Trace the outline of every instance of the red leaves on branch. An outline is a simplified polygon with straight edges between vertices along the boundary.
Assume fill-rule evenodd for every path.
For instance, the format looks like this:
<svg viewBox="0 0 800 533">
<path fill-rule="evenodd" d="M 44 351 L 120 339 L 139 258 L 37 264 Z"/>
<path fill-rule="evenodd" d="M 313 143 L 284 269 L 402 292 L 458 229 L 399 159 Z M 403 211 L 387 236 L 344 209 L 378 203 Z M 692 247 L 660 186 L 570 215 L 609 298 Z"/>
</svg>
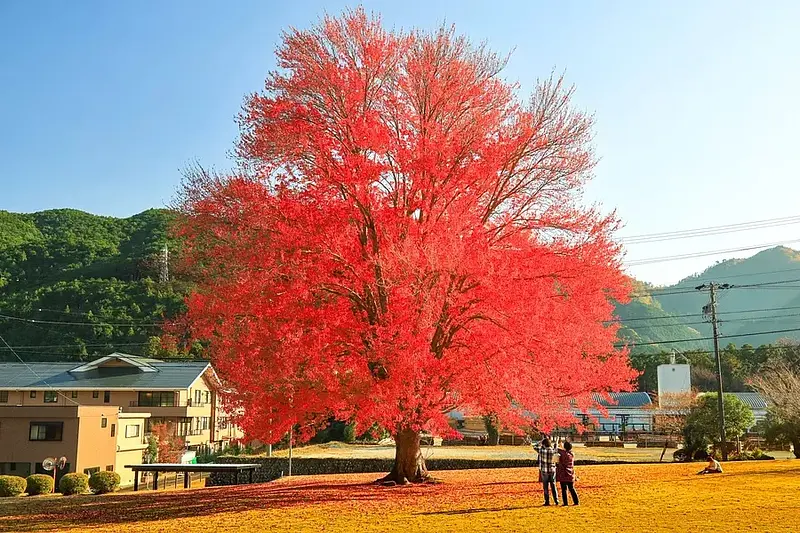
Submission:
<svg viewBox="0 0 800 533">
<path fill-rule="evenodd" d="M 612 299 L 624 300 L 628 285 L 620 267 L 621 249 L 611 238 L 618 221 L 581 206 L 580 195 L 593 165 L 590 117 L 570 107 L 571 89 L 552 77 L 538 84 L 528 104 L 519 103 L 512 87 L 499 77 L 505 61 L 446 28 L 434 33 L 386 31 L 379 21 L 358 10 L 325 20 L 312 30 L 288 30 L 277 53 L 280 70 L 269 75 L 264 93 L 249 96 L 240 117 L 239 174 L 213 175 L 198 169 L 187 180 L 180 233 L 185 238 L 188 261 L 201 283 L 188 302 L 187 320 L 195 337 L 209 341 L 216 370 L 236 391 L 228 399 L 244 411 L 243 426 L 249 437 L 275 442 L 295 423 L 306 437 L 329 418 L 354 419 L 363 430 L 376 423 L 395 434 L 402 428 L 448 434 L 447 412 L 454 409 L 498 413 L 504 426 L 527 424 L 531 412 L 542 429 L 573 421 L 567 410 L 570 397 L 588 408 L 592 391 L 625 390 L 634 376 L 625 354 L 614 348 L 616 326 L 603 323 L 612 318 Z"/>
</svg>

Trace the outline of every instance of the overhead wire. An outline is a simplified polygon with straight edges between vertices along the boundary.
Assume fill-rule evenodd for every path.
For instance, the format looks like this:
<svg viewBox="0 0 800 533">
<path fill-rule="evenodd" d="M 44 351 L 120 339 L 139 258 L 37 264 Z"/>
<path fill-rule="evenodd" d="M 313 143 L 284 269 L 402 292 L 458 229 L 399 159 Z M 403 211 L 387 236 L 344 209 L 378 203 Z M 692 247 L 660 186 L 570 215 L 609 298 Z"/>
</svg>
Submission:
<svg viewBox="0 0 800 533">
<path fill-rule="evenodd" d="M 800 216 L 797 215 L 793 216 L 747 222 L 682 230 L 619 237 L 621 241 L 628 244 L 636 244 L 688 238 L 708 236 L 767 228 L 800 223 Z"/>
<path fill-rule="evenodd" d="M 30 364 L 23 360 L 19 354 L 7 343 L 4 337 L 0 334 L 0 340 L 6 348 L 10 350 L 13 355 L 15 355 L 18 360 L 41 382 L 57 394 L 76 405 L 80 405 L 78 402 L 62 393 L 56 389 L 45 379 L 32 368 Z"/>
</svg>

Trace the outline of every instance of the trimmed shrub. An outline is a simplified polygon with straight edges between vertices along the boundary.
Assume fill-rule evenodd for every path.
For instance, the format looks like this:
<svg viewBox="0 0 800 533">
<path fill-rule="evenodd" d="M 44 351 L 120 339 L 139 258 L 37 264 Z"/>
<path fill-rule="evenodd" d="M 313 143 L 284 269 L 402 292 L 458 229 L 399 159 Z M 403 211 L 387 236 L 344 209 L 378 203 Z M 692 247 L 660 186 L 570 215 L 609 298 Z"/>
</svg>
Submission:
<svg viewBox="0 0 800 533">
<path fill-rule="evenodd" d="M 88 491 L 89 485 L 88 480 L 88 476 L 82 473 L 69 473 L 62 477 L 59 483 L 59 491 L 65 496 L 69 495 L 82 494 Z"/>
<path fill-rule="evenodd" d="M 120 475 L 118 473 L 110 471 L 101 471 L 93 473 L 88 482 L 90 489 L 96 494 L 102 494 L 117 491 L 121 481 Z"/>
<path fill-rule="evenodd" d="M 344 426 L 342 438 L 343 442 L 348 443 L 354 443 L 356 436 L 356 429 L 354 423 L 350 423 Z"/>
<path fill-rule="evenodd" d="M 53 492 L 55 483 L 53 477 L 45 474 L 33 474 L 26 479 L 27 483 L 26 492 L 31 496 L 35 495 L 48 494 Z"/>
<path fill-rule="evenodd" d="M 26 479 L 19 476 L 7 475 L 0 475 L 0 497 L 8 497 L 17 496 L 25 492 L 27 482 Z"/>
</svg>

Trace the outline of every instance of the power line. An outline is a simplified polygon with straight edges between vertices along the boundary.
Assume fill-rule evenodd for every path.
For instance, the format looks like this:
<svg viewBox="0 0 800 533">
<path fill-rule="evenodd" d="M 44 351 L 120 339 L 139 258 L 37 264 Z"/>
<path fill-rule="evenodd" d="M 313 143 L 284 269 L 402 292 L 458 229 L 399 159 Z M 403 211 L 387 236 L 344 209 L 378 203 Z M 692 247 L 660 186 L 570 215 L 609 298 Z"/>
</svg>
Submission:
<svg viewBox="0 0 800 533">
<path fill-rule="evenodd" d="M 68 397 L 59 391 L 54 388 L 31 367 L 28 363 L 24 361 L 14 349 L 6 342 L 5 338 L 0 334 L 0 340 L 16 357 L 32 374 L 44 384 L 52 390 L 57 394 L 68 400 L 76 405 L 79 405 L 79 403 L 73 399 Z"/>
<path fill-rule="evenodd" d="M 132 327 L 160 327 L 164 324 L 152 323 L 119 323 L 97 322 L 79 322 L 51 321 L 25 318 L 10 315 L 0 314 L 0 317 L 8 320 L 13 320 L 35 324 L 61 325 L 82 326 L 89 326 Z"/>
<path fill-rule="evenodd" d="M 30 345 L 7 347 L 0 346 L 0 350 L 7 350 L 11 349 L 16 350 L 46 349 L 69 348 L 80 348 L 84 347 L 88 348 L 114 346 L 145 346 L 150 343 L 116 343 L 110 342 L 108 343 L 100 343 L 84 344 L 80 343 L 55 345 Z"/>
<path fill-rule="evenodd" d="M 785 269 L 751 273 L 746 273 L 730 275 L 714 275 L 713 280 L 722 279 L 731 279 L 745 277 L 757 276 L 800 271 L 800 268 L 791 268 L 789 269 Z M 696 283 L 710 281 L 712 280 L 711 278 L 701 279 L 702 274 L 698 274 L 697 277 L 690 276 L 678 283 Z"/>
<path fill-rule="evenodd" d="M 634 260 L 627 262 L 627 266 L 640 266 L 665 262 L 675 261 L 723 254 L 744 251 L 755 250 L 800 242 L 800 239 L 781 241 L 777 242 L 757 244 L 744 247 L 733 248 L 674 255 L 648 258 L 638 260 Z"/>
<path fill-rule="evenodd" d="M 781 333 L 796 332 L 800 331 L 800 328 L 793 328 L 791 329 L 787 329 L 767 331 L 755 332 L 743 334 L 725 335 L 720 335 L 719 338 L 737 338 Z M 701 338 L 671 340 L 655 342 L 639 343 L 631 343 L 631 346 L 645 346 L 667 344 L 672 344 L 688 342 L 696 342 L 713 340 L 713 337 L 699 337 Z M 625 343 L 614 344 L 618 348 L 627 346 Z"/>
<path fill-rule="evenodd" d="M 722 324 L 726 324 L 772 320 L 794 317 L 800 317 L 800 313 L 793 313 L 795 314 L 775 315 L 764 317 L 745 318 L 728 320 L 721 319 L 718 321 Z M 707 321 L 700 321 L 696 322 L 681 322 L 673 324 L 669 324 L 653 325 L 637 327 L 635 331 L 675 327 L 688 327 L 698 325 L 711 324 Z"/>
<path fill-rule="evenodd" d="M 741 223 L 684 230 L 637 235 L 619 238 L 621 241 L 627 244 L 636 244 L 690 238 L 701 237 L 767 228 L 795 224 L 800 223 L 800 216 L 794 216 Z"/>
</svg>

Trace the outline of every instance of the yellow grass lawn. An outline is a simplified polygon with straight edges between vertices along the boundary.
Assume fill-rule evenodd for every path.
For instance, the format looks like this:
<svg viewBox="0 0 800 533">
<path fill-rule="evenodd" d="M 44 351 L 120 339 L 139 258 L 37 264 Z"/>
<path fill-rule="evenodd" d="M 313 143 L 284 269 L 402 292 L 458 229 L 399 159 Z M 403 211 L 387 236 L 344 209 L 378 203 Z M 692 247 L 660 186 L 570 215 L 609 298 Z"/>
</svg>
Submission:
<svg viewBox="0 0 800 533">
<path fill-rule="evenodd" d="M 579 507 L 542 508 L 541 489 L 533 469 L 485 470 L 437 472 L 442 484 L 390 488 L 372 485 L 375 474 L 297 477 L 268 484 L 163 492 L 146 492 L 99 496 L 12 498 L 0 500 L 0 531 L 177 531 L 316 531 L 339 532 L 364 531 L 528 531 L 543 530 L 565 532 L 638 531 L 797 531 L 800 526 L 800 460 L 725 463 L 726 474 L 706 476 L 694 475 L 703 465 L 696 464 L 579 466 L 577 488 L 582 501 Z"/>
<path fill-rule="evenodd" d="M 432 458 L 449 459 L 536 459 L 537 455 L 531 446 L 509 446 L 422 446 L 422 452 L 426 459 Z M 351 444 L 332 442 L 324 444 L 305 446 L 293 449 L 293 457 L 326 458 L 393 458 L 395 453 L 394 446 Z M 649 448 L 619 448 L 585 447 L 578 443 L 573 449 L 576 460 L 609 461 L 642 462 L 658 462 L 662 452 L 661 447 Z M 778 459 L 787 459 L 793 456 L 790 452 L 778 451 L 769 451 L 768 454 Z M 672 462 L 675 449 L 669 448 L 664 455 L 664 462 Z M 288 457 L 288 450 L 282 449 L 272 453 L 277 457 Z"/>
</svg>

